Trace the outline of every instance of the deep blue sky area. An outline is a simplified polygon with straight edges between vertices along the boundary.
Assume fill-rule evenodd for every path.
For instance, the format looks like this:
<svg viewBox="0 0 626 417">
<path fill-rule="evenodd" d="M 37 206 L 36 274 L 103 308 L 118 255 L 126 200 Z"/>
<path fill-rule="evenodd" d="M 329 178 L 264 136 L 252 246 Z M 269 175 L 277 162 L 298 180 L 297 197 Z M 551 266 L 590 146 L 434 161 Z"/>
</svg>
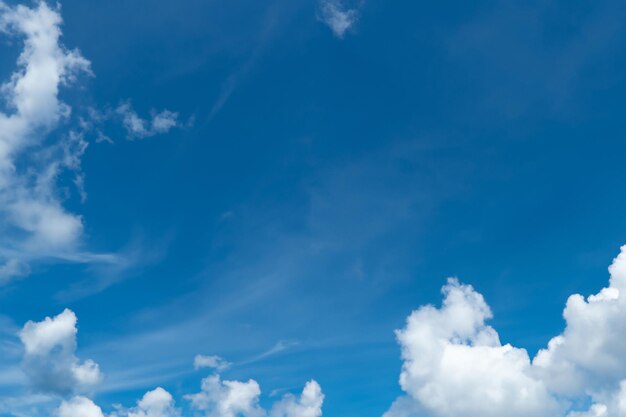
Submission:
<svg viewBox="0 0 626 417">
<path fill-rule="evenodd" d="M 19 325 L 72 308 L 78 317 L 78 353 L 99 363 L 106 379 L 96 397 L 104 409 L 114 402 L 132 404 L 142 393 L 159 385 L 178 395 L 196 390 L 203 373 L 193 371 L 195 354 L 218 355 L 234 363 L 223 378 L 258 380 L 268 403 L 272 392 L 298 391 L 307 380 L 316 378 L 326 393 L 325 417 L 380 417 L 399 394 L 400 350 L 394 334 L 412 310 L 424 304 L 440 304 L 440 288 L 451 275 L 473 285 L 490 303 L 502 342 L 526 348 L 532 355 L 563 329 L 562 309 L 569 293 L 593 294 L 607 283 L 607 267 L 626 240 L 626 205 L 624 159 L 626 148 L 626 3 L 617 0 L 595 1 L 562 0 L 397 2 L 368 0 L 358 3 L 359 19 L 341 38 L 319 20 L 319 4 L 308 0 L 247 1 L 165 0 L 62 0 L 63 44 L 90 59 L 93 73 L 60 94 L 79 116 L 87 107 L 114 108 L 127 99 L 141 115 L 162 107 L 178 112 L 185 125 L 162 135 L 128 142 L 119 126 L 105 126 L 114 144 L 90 142 L 82 163 L 88 200 L 68 199 L 63 205 L 84 217 L 84 245 L 94 252 L 123 252 L 133 263 L 124 268 L 52 262 L 34 263 L 31 275 L 0 288 L 0 312 Z M 0 61 L 2 80 L 10 76 L 21 45 L 4 40 Z"/>
</svg>

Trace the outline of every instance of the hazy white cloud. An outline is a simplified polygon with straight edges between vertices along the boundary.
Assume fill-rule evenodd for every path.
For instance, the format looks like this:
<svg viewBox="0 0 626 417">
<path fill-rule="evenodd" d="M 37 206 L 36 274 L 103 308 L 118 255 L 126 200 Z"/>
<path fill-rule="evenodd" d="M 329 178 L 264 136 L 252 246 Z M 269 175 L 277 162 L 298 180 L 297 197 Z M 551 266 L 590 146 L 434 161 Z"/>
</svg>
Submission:
<svg viewBox="0 0 626 417">
<path fill-rule="evenodd" d="M 2 98 L 5 103 L 6 113 L 0 111 L 0 234 L 0 283 L 7 282 L 11 277 L 27 275 L 29 271 L 28 263 L 34 259 L 55 257 L 67 259 L 74 258 L 83 229 L 82 217 L 63 209 L 63 194 L 58 190 L 57 183 L 60 174 L 65 171 L 74 172 L 78 193 L 83 199 L 84 193 L 80 159 L 87 146 L 81 135 L 70 132 L 54 142 L 47 141 L 48 134 L 69 118 L 72 109 L 58 98 L 60 89 L 73 81 L 79 73 L 90 74 L 90 64 L 77 50 L 69 51 L 60 44 L 62 18 L 57 9 L 53 9 L 44 2 L 40 2 L 32 8 L 20 5 L 12 7 L 0 1 L 0 32 L 23 40 L 23 49 L 17 62 L 17 69 L 1 87 Z"/>
<path fill-rule="evenodd" d="M 311 379 L 305 386 L 299 398 L 290 394 L 285 395 L 282 400 L 276 403 L 272 408 L 270 413 L 270 417 L 321 417 L 324 398 L 320 385 L 315 381 Z"/>
<path fill-rule="evenodd" d="M 626 341 L 623 336 L 626 331 L 626 246 L 623 246 L 621 252 L 609 268 L 610 276 L 609 286 L 597 293 L 586 298 L 577 294 L 569 296 L 563 315 L 567 323 L 564 332 L 551 340 L 547 348 L 539 352 L 533 362 L 539 373 L 553 391 L 561 395 L 575 397 L 590 393 L 594 400 L 607 402 L 608 412 L 607 416 L 612 416 L 611 411 L 617 407 L 610 404 L 615 395 L 623 399 L 621 403 L 626 411 L 626 395 L 624 391 L 626 376 Z M 611 395 L 610 390 L 618 393 Z M 597 405 L 596 411 L 603 406 Z"/>
<path fill-rule="evenodd" d="M 357 8 L 348 8 L 339 0 L 322 0 L 320 6 L 319 19 L 329 27 L 338 38 L 343 38 L 348 30 L 350 30 L 357 22 L 359 13 Z"/>
<path fill-rule="evenodd" d="M 71 400 L 62 402 L 57 411 L 58 417 L 105 417 L 100 407 L 95 404 L 88 398 L 80 396 L 75 396 Z"/>
<path fill-rule="evenodd" d="M 28 378 L 29 383 L 34 390 L 57 395 L 67 395 L 77 392 L 84 392 L 93 388 L 102 379 L 98 364 L 89 359 L 81 363 L 75 354 L 76 350 L 77 319 L 75 314 L 67 309 L 54 318 L 47 317 L 41 322 L 29 322 L 25 324 L 19 335 L 24 347 L 23 369 Z"/>
<path fill-rule="evenodd" d="M 595 403 L 590 406 L 589 410 L 585 411 L 575 412 L 570 413 L 567 417 L 620 417 L 626 415 L 626 380 L 619 383 L 619 387 L 617 390 L 611 393 L 596 393 L 596 396 L 603 397 L 598 399 L 600 402 Z"/>
<path fill-rule="evenodd" d="M 144 119 L 139 116 L 132 107 L 129 101 L 121 104 L 117 107 L 116 112 L 122 119 L 123 125 L 127 133 L 129 139 L 141 139 L 169 132 L 173 128 L 180 126 L 178 119 L 178 113 L 167 110 L 163 110 L 159 112 L 153 111 L 149 119 Z"/>
<path fill-rule="evenodd" d="M 98 109 L 91 107 L 87 109 L 86 113 L 79 118 L 79 126 L 82 133 L 92 138 L 97 143 L 101 143 L 105 142 L 111 144 L 115 142 L 105 131 L 112 125 L 118 125 L 120 123 L 126 134 L 125 138 L 129 140 L 143 139 L 161 134 L 165 134 L 176 128 L 187 128 L 193 125 L 194 121 L 193 115 L 184 123 L 179 120 L 179 114 L 166 109 L 161 111 L 151 110 L 149 117 L 145 118 L 141 117 L 136 111 L 129 100 L 125 100 L 114 108 L 106 107 L 102 109 Z"/>
<path fill-rule="evenodd" d="M 624 332 L 626 276 L 626 245 L 610 267 L 610 286 L 585 299 L 578 295 L 570 296 L 564 311 L 566 328 L 531 360 L 524 349 L 501 343 L 498 332 L 486 323 L 493 315 L 485 299 L 472 287 L 451 278 L 443 288 L 444 301 L 440 307 L 428 305 L 418 308 L 408 318 L 405 327 L 396 333 L 404 359 L 399 383 L 406 394 L 396 400 L 385 417 L 522 417 L 623 417 L 626 412 L 626 366 L 623 362 L 626 350 L 619 336 Z M 42 392 L 65 395 L 87 390 L 101 378 L 98 366 L 91 361 L 80 362 L 76 356 L 76 317 L 69 309 L 57 316 L 26 324 L 19 335 L 24 347 L 23 368 L 33 389 Z M 324 395 L 317 381 L 308 381 L 300 395 L 287 394 L 267 411 L 260 404 L 261 389 L 257 381 L 230 381 L 214 374 L 202 380 L 200 392 L 184 396 L 199 417 L 321 417 Z M 181 417 L 171 394 L 161 387 L 145 394 L 133 408 L 119 408 L 110 417 Z M 86 397 L 78 396 L 62 403 L 58 410 L 59 417 L 101 417 L 102 410 Z M 194 366 L 218 369 L 228 363 L 219 357 L 197 355 Z"/>
<path fill-rule="evenodd" d="M 209 368 L 214 369 L 218 371 L 222 371 L 230 367 L 231 363 L 225 360 L 218 356 L 213 355 L 211 356 L 200 355 L 196 355 L 194 359 L 194 369 Z"/>
<path fill-rule="evenodd" d="M 4 264 L 0 265 L 0 285 L 1 285 L 15 278 L 22 277 L 26 276 L 30 274 L 30 268 L 28 264 L 21 260 L 14 258 L 7 260 Z"/>
</svg>

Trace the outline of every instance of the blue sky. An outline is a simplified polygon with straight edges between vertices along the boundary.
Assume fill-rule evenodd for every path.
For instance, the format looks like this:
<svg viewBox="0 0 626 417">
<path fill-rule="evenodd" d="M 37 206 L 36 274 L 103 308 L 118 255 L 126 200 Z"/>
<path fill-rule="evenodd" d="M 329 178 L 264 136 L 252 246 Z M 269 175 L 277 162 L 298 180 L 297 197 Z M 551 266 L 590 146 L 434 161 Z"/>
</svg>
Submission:
<svg viewBox="0 0 626 417">
<path fill-rule="evenodd" d="M 195 407 L 186 396 L 199 390 L 200 380 L 218 371 L 224 380 L 256 381 L 261 388 L 260 405 L 267 410 L 286 393 L 299 394 L 306 381 L 315 380 L 323 391 L 324 416 L 456 417 L 457 409 L 441 409 L 422 398 L 419 389 L 444 379 L 398 383 L 401 372 L 411 381 L 412 343 L 396 336 L 413 310 L 419 323 L 430 321 L 421 305 L 441 306 L 441 290 L 466 296 L 472 310 L 489 317 L 465 284 L 446 284 L 448 276 L 472 285 L 490 307 L 501 344 L 526 349 L 531 360 L 555 336 L 563 333 L 570 352 L 586 352 L 575 339 L 575 318 L 562 319 L 570 294 L 597 294 L 610 277 L 606 270 L 626 240 L 623 156 L 626 152 L 625 3 L 618 1 L 473 1 L 405 2 L 317 0 L 233 1 L 63 0 L 60 5 L 26 2 L 29 11 L 46 10 L 64 22 L 44 23 L 62 29 L 58 50 L 28 53 L 28 37 L 15 2 L 0 2 L 2 44 L 0 75 L 5 86 L 2 116 L 16 114 L 16 127 L 0 117 L 0 141 L 9 151 L 0 150 L 1 223 L 0 256 L 0 399 L 0 416 L 48 416 L 76 395 L 89 399 L 108 415 L 121 403 L 118 416 L 138 416 L 137 399 L 159 386 L 172 395 L 183 415 L 234 417 Z M 25 322 L 57 317 L 74 327 L 70 316 L 57 316 L 67 308 L 78 318 L 77 349 L 68 341 L 68 356 L 46 358 L 45 363 L 93 359 L 102 373 L 93 387 L 59 392 L 30 380 L 35 375 L 24 331 Z M 591 387 L 564 389 L 543 375 L 537 379 L 560 403 L 519 411 L 524 416 L 564 415 L 596 404 L 595 415 L 610 417 L 620 378 L 597 374 Z M 42 108 L 30 111 L 27 99 L 20 108 L 18 81 L 39 58 L 48 52 L 61 69 L 57 91 L 36 92 Z M 195 355 L 217 355 L 232 364 L 226 369 L 193 369 Z M 479 346 L 478 336 L 463 336 L 457 328 L 446 343 Z M 588 371 L 594 366 L 557 350 L 553 355 Z M 626 352 L 620 344 L 607 346 L 606 352 Z M 618 271 L 607 288 L 620 288 Z M 614 336 L 622 328 L 604 323 Z M 405 407 L 401 397 L 418 405 Z"/>
</svg>

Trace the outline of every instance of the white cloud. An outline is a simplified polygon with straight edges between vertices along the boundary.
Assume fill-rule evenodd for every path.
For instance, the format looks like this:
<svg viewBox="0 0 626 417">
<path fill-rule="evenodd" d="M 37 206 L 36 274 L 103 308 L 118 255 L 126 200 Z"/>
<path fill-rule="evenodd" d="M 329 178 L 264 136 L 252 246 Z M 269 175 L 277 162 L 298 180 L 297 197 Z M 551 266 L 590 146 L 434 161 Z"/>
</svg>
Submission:
<svg viewBox="0 0 626 417">
<path fill-rule="evenodd" d="M 100 407 L 95 404 L 88 398 L 80 396 L 75 396 L 71 400 L 62 402 L 57 411 L 57 417 L 105 417 Z"/>
<path fill-rule="evenodd" d="M 69 51 L 60 44 L 62 18 L 57 10 L 51 8 L 44 2 L 40 2 L 34 7 L 19 6 L 11 7 L 0 1 L 0 32 L 23 39 L 23 48 L 17 63 L 17 68 L 8 81 L 2 84 L 1 93 L 5 103 L 6 112 L 0 111 L 0 235 L 0 263 L 0 283 L 8 281 L 11 277 L 29 274 L 28 263 L 33 260 L 54 257 L 66 259 L 76 258 L 76 248 L 83 231 L 83 217 L 64 210 L 62 203 L 63 198 L 57 187 L 58 176 L 64 171 L 74 171 L 79 194 L 84 195 L 80 159 L 87 146 L 81 135 L 70 133 L 51 143 L 47 136 L 69 117 L 72 108 L 58 99 L 60 88 L 69 84 L 81 73 L 90 74 L 90 64 L 77 50 Z"/>
<path fill-rule="evenodd" d="M 444 288 L 445 299 L 441 308 L 425 306 L 412 313 L 405 328 L 397 332 L 404 362 L 400 379 L 401 388 L 408 394 L 398 399 L 387 413 L 388 417 L 411 416 L 457 417 L 490 416 L 515 416 L 622 417 L 626 412 L 626 327 L 626 245 L 610 267 L 610 279 L 609 286 L 586 298 L 577 294 L 570 296 L 563 313 L 566 323 L 563 333 L 553 338 L 545 349 L 539 351 L 531 363 L 525 350 L 508 345 L 501 345 L 496 331 L 484 322 L 491 317 L 491 312 L 484 300 L 472 287 L 460 284 L 453 278 Z M 580 410 L 580 404 L 593 404 L 587 410 Z"/>
<path fill-rule="evenodd" d="M 626 332 L 626 246 L 623 246 L 621 252 L 609 268 L 610 276 L 609 286 L 603 289 L 597 294 L 585 298 L 577 294 L 569 296 L 563 315 L 567 323 L 564 332 L 551 340 L 547 348 L 539 352 L 533 363 L 541 376 L 553 391 L 562 395 L 573 397 L 589 394 L 596 400 L 607 396 L 605 387 L 615 390 L 623 389 L 623 381 L 626 377 L 626 341 L 623 336 Z M 626 396 L 622 393 L 624 407 L 626 411 Z"/>
<path fill-rule="evenodd" d="M 320 4 L 320 10 L 319 19 L 329 27 L 338 38 L 343 38 L 348 30 L 350 30 L 356 23 L 358 19 L 358 10 L 345 7 L 340 0 L 322 0 Z"/>
<path fill-rule="evenodd" d="M 169 132 L 172 128 L 179 127 L 178 117 L 178 113 L 167 110 L 157 112 L 153 111 L 150 119 L 142 119 L 135 111 L 129 102 L 125 102 L 117 107 L 116 112 L 122 119 L 123 126 L 126 130 L 129 139 L 141 139 Z"/>
<path fill-rule="evenodd" d="M 181 417 L 180 410 L 175 407 L 175 403 L 171 394 L 163 388 L 159 387 L 148 392 L 138 401 L 136 406 L 129 409 L 126 409 L 118 405 L 115 412 L 107 415 L 109 417 Z M 95 404 L 92 400 L 83 396 L 75 396 L 71 400 L 62 402 L 56 413 L 58 417 L 104 417 L 104 414 L 99 406 Z"/>
<path fill-rule="evenodd" d="M 155 389 L 146 393 L 138 402 L 136 407 L 128 411 L 125 415 L 128 417 L 180 417 L 180 411 L 175 406 L 174 400 L 171 394 L 161 387 Z"/>
<path fill-rule="evenodd" d="M 193 408 L 204 413 L 203 415 L 207 417 L 261 417 L 266 414 L 259 404 L 259 398 L 261 391 L 258 383 L 254 380 L 250 380 L 246 382 L 234 381 L 222 381 L 219 375 L 212 375 L 202 380 L 200 393 L 187 395 L 184 397 L 190 401 Z"/>
<path fill-rule="evenodd" d="M 609 287 L 602 289 L 598 294 L 590 296 L 585 300 L 583 296 L 577 294 L 570 296 L 563 314 L 566 321 L 565 332 L 551 340 L 547 349 L 540 351 L 534 362 L 554 390 L 566 394 L 578 394 L 584 391 L 589 383 L 596 385 L 615 384 L 626 376 L 626 340 L 622 337 L 626 330 L 626 253 L 626 245 L 609 269 L 611 277 Z"/>
<path fill-rule="evenodd" d="M 246 382 L 236 381 L 222 381 L 219 375 L 212 375 L 202 380 L 200 393 L 184 396 L 191 402 L 192 408 L 202 412 L 205 417 L 265 417 L 269 415 L 269 417 L 321 417 L 324 398 L 321 388 L 317 382 L 313 380 L 306 383 L 301 395 L 297 397 L 291 394 L 287 394 L 279 401 L 274 404 L 269 413 L 258 404 L 261 393 L 259 384 L 252 379 Z"/>
<path fill-rule="evenodd" d="M 41 392 L 59 395 L 67 395 L 76 392 L 83 392 L 93 388 L 102 379 L 98 364 L 89 359 L 81 363 L 75 355 L 76 349 L 77 319 L 75 314 L 67 309 L 54 318 L 47 317 L 41 322 L 29 322 L 25 324 L 19 335 L 24 347 L 23 369 L 33 389 Z"/>
<path fill-rule="evenodd" d="M 507 345 L 501 345 L 497 332 L 484 322 L 491 317 L 491 312 L 484 300 L 471 286 L 461 285 L 454 279 L 450 279 L 443 290 L 445 298 L 441 309 L 427 305 L 415 311 L 408 318 L 406 328 L 397 332 L 398 339 L 402 347 L 403 366 L 400 380 L 401 388 L 417 403 L 408 405 L 423 410 L 424 415 L 440 416 L 487 417 L 513 416 L 526 417 L 552 417 L 558 414 L 558 407 L 543 383 L 532 376 L 530 360 L 526 351 Z M 406 399 L 395 405 L 386 416 L 406 415 Z"/>
<path fill-rule="evenodd" d="M 299 398 L 289 394 L 285 395 L 282 400 L 276 403 L 271 410 L 270 417 L 321 417 L 324 398 L 321 388 L 315 380 L 310 380 L 305 386 Z"/>
<path fill-rule="evenodd" d="M 591 405 L 588 411 L 574 412 L 570 413 L 567 417 L 621 417 L 626 415 L 626 380 L 620 383 L 617 391 L 609 394 L 602 394 L 599 396 L 603 397 L 600 402 Z"/>
<path fill-rule="evenodd" d="M 522 417 L 623 417 L 626 413 L 626 351 L 620 336 L 624 334 L 626 275 L 626 245 L 610 267 L 610 282 L 608 287 L 585 299 L 578 295 L 570 296 L 564 311 L 566 326 L 563 333 L 552 339 L 546 349 L 540 351 L 532 361 L 524 349 L 501 343 L 497 331 L 487 324 L 492 312 L 483 297 L 471 287 L 451 278 L 443 289 L 444 299 L 441 307 L 422 306 L 409 316 L 405 328 L 396 332 L 404 360 L 399 383 L 406 394 L 395 401 L 385 417 Z M 76 316 L 68 309 L 56 317 L 26 324 L 20 333 L 24 349 L 24 370 L 33 389 L 42 392 L 65 395 L 87 390 L 101 378 L 97 364 L 90 361 L 80 362 L 76 357 Z M 261 389 L 256 381 L 223 381 L 218 374 L 202 379 L 201 392 L 185 396 L 199 417 L 321 417 L 324 395 L 317 381 L 308 382 L 299 396 L 287 394 L 267 412 L 260 404 Z M 180 417 L 173 396 L 161 387 L 147 393 L 130 409 L 120 409 L 110 417 Z M 91 400 L 79 396 L 62 403 L 58 410 L 59 417 L 100 417 L 102 412 Z M 219 368 L 225 361 L 219 357 L 198 355 L 195 365 Z"/>
<path fill-rule="evenodd" d="M 218 356 L 213 355 L 211 356 L 200 355 L 196 355 L 194 359 L 194 369 L 209 368 L 214 369 L 218 371 L 222 371 L 230 367 L 231 363 L 225 360 Z"/>
</svg>

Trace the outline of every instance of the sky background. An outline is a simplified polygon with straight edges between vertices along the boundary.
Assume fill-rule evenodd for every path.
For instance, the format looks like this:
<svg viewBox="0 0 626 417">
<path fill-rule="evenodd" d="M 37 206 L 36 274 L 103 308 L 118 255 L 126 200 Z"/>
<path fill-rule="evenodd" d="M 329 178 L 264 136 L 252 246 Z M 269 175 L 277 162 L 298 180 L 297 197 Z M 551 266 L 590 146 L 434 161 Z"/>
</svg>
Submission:
<svg viewBox="0 0 626 417">
<path fill-rule="evenodd" d="M 626 4 L 622 1 L 565 0 L 396 2 L 369 0 L 351 4 L 359 19 L 340 37 L 322 21 L 319 2 L 304 0 L 246 1 L 62 0 L 63 43 L 89 59 L 93 73 L 59 94 L 80 116 L 90 107 L 107 110 L 129 100 L 140 115 L 165 108 L 179 113 L 181 125 L 165 134 L 127 141 L 123 129 L 111 123 L 102 128 L 114 143 L 97 142 L 93 134 L 82 161 L 87 199 L 83 202 L 74 194 L 62 204 L 83 217 L 85 231 L 82 245 L 95 253 L 122 253 L 128 263 L 118 267 L 43 260 L 31 264 L 32 274 L 0 287 L 0 314 L 8 329 L 71 309 L 79 316 L 78 353 L 99 363 L 105 378 L 95 398 L 104 409 L 117 402 L 131 404 L 147 390 L 161 385 L 176 396 L 195 390 L 204 372 L 192 369 L 195 354 L 218 355 L 233 363 L 223 378 L 259 380 L 266 401 L 272 401 L 271 393 L 297 392 L 311 377 L 319 382 L 325 392 L 324 415 L 332 417 L 381 416 L 400 393 L 398 375 L 402 364 L 394 330 L 402 327 L 408 314 L 420 305 L 441 302 L 440 288 L 451 275 L 471 283 L 490 303 L 502 341 L 527 348 L 531 356 L 563 328 L 562 310 L 569 293 L 593 293 L 607 282 L 606 268 L 626 240 L 626 196 L 623 192 L 626 124 Z M 0 77 L 8 81 L 22 46 L 14 39 L 4 38 L 0 47 Z M 0 378 L 0 392 L 13 389 Z"/>
</svg>

